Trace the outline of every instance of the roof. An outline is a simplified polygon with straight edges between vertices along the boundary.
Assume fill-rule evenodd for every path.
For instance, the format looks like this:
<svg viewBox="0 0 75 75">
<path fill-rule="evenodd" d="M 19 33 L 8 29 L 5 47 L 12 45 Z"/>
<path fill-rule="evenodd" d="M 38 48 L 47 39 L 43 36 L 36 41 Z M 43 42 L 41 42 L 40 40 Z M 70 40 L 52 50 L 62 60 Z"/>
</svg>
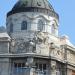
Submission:
<svg viewBox="0 0 75 75">
<path fill-rule="evenodd" d="M 15 5 L 12 10 L 18 9 L 19 8 L 32 7 L 37 7 L 42 8 L 49 9 L 53 11 L 54 10 L 51 4 L 48 4 L 50 3 L 46 0 L 19 0 Z"/>
<path fill-rule="evenodd" d="M 0 38 L 9 38 L 10 40 L 10 36 L 5 32 L 4 33 L 0 33 Z"/>
<path fill-rule="evenodd" d="M 61 41 L 62 45 L 67 45 L 68 48 L 71 48 L 71 51 L 73 48 L 75 52 L 75 47 L 70 41 L 68 36 L 66 35 L 65 35 L 61 37 Z"/>
<path fill-rule="evenodd" d="M 7 16 L 9 16 L 16 13 L 23 12 L 40 12 L 54 15 L 58 17 L 58 15 L 54 10 L 52 6 L 48 1 L 49 0 L 19 0 L 14 6 L 10 12 L 8 12 Z"/>
</svg>

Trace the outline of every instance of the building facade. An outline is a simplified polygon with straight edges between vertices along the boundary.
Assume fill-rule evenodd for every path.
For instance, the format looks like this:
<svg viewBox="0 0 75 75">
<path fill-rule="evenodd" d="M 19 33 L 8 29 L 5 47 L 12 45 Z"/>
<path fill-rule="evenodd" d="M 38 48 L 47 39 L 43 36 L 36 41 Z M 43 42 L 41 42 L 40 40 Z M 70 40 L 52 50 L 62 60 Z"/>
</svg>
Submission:
<svg viewBox="0 0 75 75">
<path fill-rule="evenodd" d="M 0 33 L 0 75 L 75 75 L 75 46 L 70 43 L 68 36 L 65 35 L 61 37 L 60 38 L 58 29 L 59 25 L 59 17 L 57 13 L 55 11 L 52 6 L 48 1 L 49 0 L 19 0 L 14 6 L 11 11 L 10 10 L 7 14 L 6 25 L 7 32 L 3 33 Z"/>
</svg>

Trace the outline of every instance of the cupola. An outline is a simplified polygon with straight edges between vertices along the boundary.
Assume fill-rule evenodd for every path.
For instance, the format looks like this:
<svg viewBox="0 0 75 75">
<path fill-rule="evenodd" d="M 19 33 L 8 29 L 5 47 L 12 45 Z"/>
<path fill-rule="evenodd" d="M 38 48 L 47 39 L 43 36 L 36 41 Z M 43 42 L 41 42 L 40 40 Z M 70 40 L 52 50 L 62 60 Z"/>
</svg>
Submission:
<svg viewBox="0 0 75 75">
<path fill-rule="evenodd" d="M 58 15 L 54 10 L 52 6 L 48 1 L 49 0 L 19 0 L 15 5 L 10 12 L 8 12 L 7 16 L 9 16 L 16 13 L 25 12 L 39 12 L 48 14 L 54 17 L 58 18 Z"/>
</svg>

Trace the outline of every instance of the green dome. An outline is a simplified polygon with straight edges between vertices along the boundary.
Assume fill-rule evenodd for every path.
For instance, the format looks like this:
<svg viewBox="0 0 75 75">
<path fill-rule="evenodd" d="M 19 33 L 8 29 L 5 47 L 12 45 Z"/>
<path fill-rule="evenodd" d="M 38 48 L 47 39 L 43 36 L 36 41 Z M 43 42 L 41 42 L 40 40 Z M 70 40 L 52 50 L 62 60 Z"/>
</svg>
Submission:
<svg viewBox="0 0 75 75">
<path fill-rule="evenodd" d="M 51 4 L 46 0 L 19 0 L 14 6 L 10 12 L 8 12 L 7 16 L 9 16 L 16 13 L 23 12 L 35 12 L 48 13 L 46 14 L 52 13 L 53 15 L 53 12 L 55 16 L 56 14 Z M 58 16 L 58 15 L 57 14 L 57 16 Z"/>
</svg>

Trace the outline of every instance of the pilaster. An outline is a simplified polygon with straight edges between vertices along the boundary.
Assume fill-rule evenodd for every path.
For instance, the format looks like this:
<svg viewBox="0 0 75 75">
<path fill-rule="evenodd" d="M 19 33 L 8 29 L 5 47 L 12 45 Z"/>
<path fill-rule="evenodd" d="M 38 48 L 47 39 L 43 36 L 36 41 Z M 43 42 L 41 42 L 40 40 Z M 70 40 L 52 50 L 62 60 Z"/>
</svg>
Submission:
<svg viewBox="0 0 75 75">
<path fill-rule="evenodd" d="M 27 60 L 27 67 L 29 67 L 30 71 L 30 75 L 34 75 L 35 70 L 34 65 L 34 58 L 32 57 L 28 57 Z"/>
<path fill-rule="evenodd" d="M 51 60 L 51 75 L 56 75 L 56 61 Z"/>
<path fill-rule="evenodd" d="M 0 58 L 0 75 L 9 75 L 9 58 Z"/>
</svg>

